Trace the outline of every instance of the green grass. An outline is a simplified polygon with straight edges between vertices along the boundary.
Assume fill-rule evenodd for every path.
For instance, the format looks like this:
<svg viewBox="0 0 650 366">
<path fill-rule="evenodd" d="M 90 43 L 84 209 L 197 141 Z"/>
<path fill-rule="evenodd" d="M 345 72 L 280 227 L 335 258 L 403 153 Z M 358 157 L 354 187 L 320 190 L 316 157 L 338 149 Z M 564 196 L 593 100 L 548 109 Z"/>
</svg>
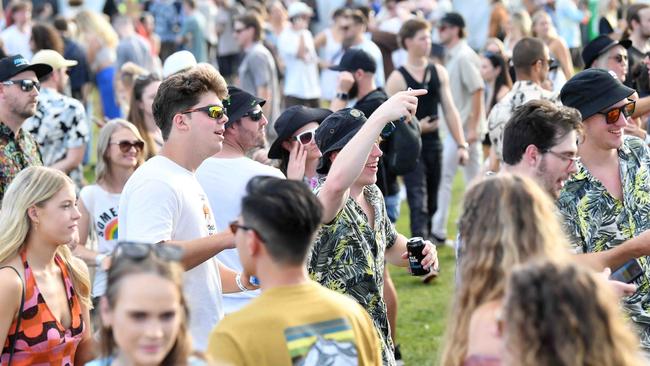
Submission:
<svg viewBox="0 0 650 366">
<path fill-rule="evenodd" d="M 454 290 L 455 263 L 454 250 L 449 247 L 438 248 L 440 264 L 440 276 L 427 285 L 423 285 L 418 278 L 410 276 L 404 269 L 391 266 L 390 273 L 398 293 L 397 342 L 400 346 L 405 365 L 434 365 L 438 364 L 447 318 L 448 311 Z M 458 174 L 454 182 L 452 196 L 452 205 L 448 227 L 448 236 L 454 239 L 457 231 L 455 225 L 459 212 L 461 199 L 464 191 L 464 183 L 461 174 Z M 408 207 L 404 201 L 400 217 L 397 222 L 397 230 L 404 235 L 410 235 Z"/>
</svg>

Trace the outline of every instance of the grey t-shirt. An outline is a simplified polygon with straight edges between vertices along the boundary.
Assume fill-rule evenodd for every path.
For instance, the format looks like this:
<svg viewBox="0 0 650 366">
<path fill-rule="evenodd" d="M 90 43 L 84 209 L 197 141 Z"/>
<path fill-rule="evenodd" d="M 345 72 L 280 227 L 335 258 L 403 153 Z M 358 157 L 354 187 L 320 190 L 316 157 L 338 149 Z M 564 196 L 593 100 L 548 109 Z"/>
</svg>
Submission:
<svg viewBox="0 0 650 366">
<path fill-rule="evenodd" d="M 269 50 L 259 42 L 256 43 L 247 50 L 238 70 L 241 88 L 245 91 L 257 96 L 257 88 L 265 86 L 269 87 L 272 95 L 272 100 L 266 103 L 272 103 L 271 108 L 271 115 L 266 117 L 271 122 L 267 130 L 272 131 L 272 124 L 278 116 L 280 111 L 280 92 L 277 71 L 275 61 Z"/>
</svg>

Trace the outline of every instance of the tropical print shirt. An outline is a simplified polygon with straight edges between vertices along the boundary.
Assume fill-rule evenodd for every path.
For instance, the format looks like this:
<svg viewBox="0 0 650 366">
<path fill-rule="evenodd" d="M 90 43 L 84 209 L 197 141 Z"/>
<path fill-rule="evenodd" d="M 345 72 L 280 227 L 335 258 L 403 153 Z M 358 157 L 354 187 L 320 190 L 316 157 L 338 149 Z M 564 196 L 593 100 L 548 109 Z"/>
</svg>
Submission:
<svg viewBox="0 0 650 366">
<path fill-rule="evenodd" d="M 382 345 L 382 356 L 384 365 L 395 365 L 386 307 L 383 297 L 384 254 L 386 250 L 392 246 L 397 238 L 397 233 L 388 218 L 382 194 L 376 184 L 364 187 L 363 193 L 374 212 L 374 231 L 368 222 L 368 218 L 362 208 L 353 198 L 349 197 L 344 206 L 331 223 L 322 226 L 319 231 L 308 262 L 309 275 L 313 280 L 330 289 L 350 296 L 362 305 L 369 313 L 379 334 Z M 324 180 L 321 180 L 315 190 L 317 195 L 322 188 Z"/>
<path fill-rule="evenodd" d="M 584 165 L 578 163 L 578 172 L 566 182 L 558 201 L 558 206 L 563 218 L 565 228 L 577 253 L 598 252 L 608 250 L 650 229 L 650 152 L 644 142 L 636 137 L 626 136 L 622 146 L 618 149 L 619 167 L 623 194 L 622 201 L 612 197 L 603 184 L 590 173 Z M 637 259 L 646 272 L 636 280 L 637 292 L 625 300 L 625 305 L 632 320 L 637 324 L 640 331 L 641 346 L 647 350 L 650 349 L 650 263 L 647 256 Z"/>
<path fill-rule="evenodd" d="M 25 121 L 22 127 L 31 133 L 38 144 L 44 166 L 50 166 L 62 160 L 66 157 L 68 149 L 83 147 L 89 142 L 89 127 L 86 121 L 85 109 L 79 101 L 61 94 L 51 88 L 42 88 L 39 95 L 36 113 Z M 82 165 L 80 164 L 68 174 L 79 188 L 83 186 L 83 174 Z"/>
<path fill-rule="evenodd" d="M 7 188 L 16 175 L 22 170 L 27 167 L 37 165 L 42 165 L 38 146 L 31 134 L 22 128 L 19 131 L 17 135 L 7 126 L 0 121 L 0 203 Z"/>
<path fill-rule="evenodd" d="M 489 137 L 499 161 L 503 161 L 502 153 L 504 128 L 514 112 L 516 108 L 526 103 L 531 100 L 547 100 L 560 105 L 558 95 L 541 87 L 537 83 L 527 80 L 514 82 L 512 89 L 491 109 L 487 122 Z"/>
</svg>

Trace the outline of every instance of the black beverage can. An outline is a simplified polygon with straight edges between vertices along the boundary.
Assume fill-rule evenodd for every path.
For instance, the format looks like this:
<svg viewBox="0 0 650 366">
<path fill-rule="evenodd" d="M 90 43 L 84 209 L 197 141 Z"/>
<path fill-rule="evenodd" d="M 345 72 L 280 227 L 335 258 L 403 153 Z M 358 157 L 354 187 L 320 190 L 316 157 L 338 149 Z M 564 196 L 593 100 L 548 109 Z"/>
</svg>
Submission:
<svg viewBox="0 0 650 366">
<path fill-rule="evenodd" d="M 422 237 L 413 237 L 408 240 L 407 245 L 407 249 L 410 269 L 413 276 L 420 276 L 428 274 L 431 270 L 423 267 L 421 263 L 425 256 L 422 252 L 425 247 L 424 241 Z"/>
</svg>

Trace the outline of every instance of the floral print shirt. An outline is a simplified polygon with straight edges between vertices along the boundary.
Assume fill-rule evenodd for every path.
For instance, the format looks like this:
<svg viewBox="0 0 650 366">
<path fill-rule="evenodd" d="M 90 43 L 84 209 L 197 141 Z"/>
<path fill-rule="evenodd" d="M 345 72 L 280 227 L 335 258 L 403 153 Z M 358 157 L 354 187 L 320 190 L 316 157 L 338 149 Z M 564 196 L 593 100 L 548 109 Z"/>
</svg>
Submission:
<svg viewBox="0 0 650 366">
<path fill-rule="evenodd" d="M 0 121 L 0 203 L 7 188 L 16 175 L 22 170 L 27 167 L 37 165 L 42 165 L 41 158 L 37 144 L 31 134 L 22 128 L 19 130 L 17 135 L 7 126 Z"/>
</svg>

